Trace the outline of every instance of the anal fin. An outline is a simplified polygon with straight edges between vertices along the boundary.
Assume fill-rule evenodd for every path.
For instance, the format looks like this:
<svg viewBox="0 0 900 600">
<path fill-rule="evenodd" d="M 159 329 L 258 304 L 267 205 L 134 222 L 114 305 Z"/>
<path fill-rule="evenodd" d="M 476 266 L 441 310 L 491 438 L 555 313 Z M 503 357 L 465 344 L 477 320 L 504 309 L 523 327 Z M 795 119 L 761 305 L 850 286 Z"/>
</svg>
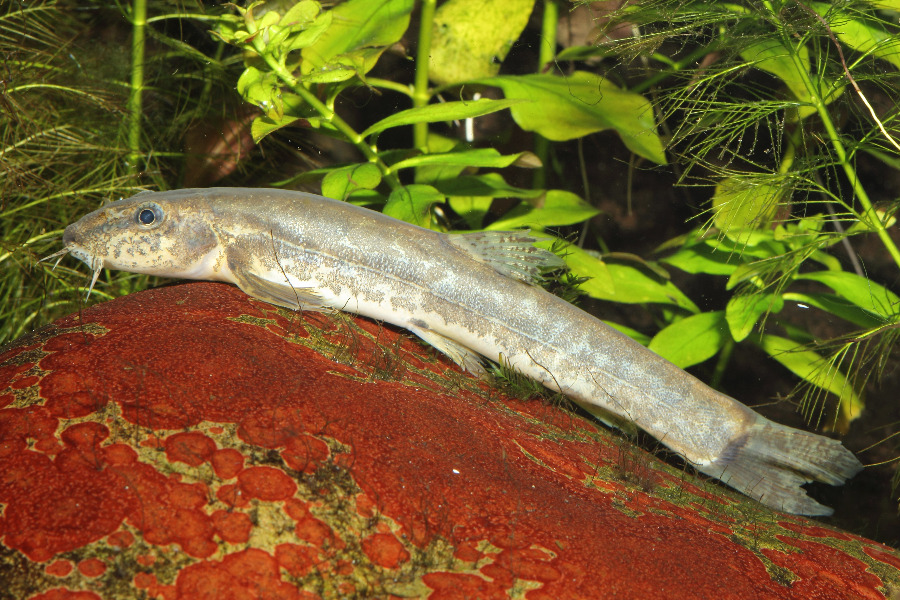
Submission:
<svg viewBox="0 0 900 600">
<path fill-rule="evenodd" d="M 426 328 L 408 324 L 406 328 L 415 334 L 427 343 L 448 357 L 455 363 L 465 370 L 477 376 L 482 376 L 486 371 L 482 364 L 480 355 L 455 341 L 445 336 Z"/>
</svg>

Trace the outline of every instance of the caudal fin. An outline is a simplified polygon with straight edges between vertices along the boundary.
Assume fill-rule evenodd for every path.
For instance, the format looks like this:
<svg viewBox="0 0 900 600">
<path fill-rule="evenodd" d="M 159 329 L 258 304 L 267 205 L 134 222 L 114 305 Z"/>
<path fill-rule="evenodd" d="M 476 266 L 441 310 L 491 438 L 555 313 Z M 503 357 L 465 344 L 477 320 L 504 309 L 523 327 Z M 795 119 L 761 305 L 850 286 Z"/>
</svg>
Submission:
<svg viewBox="0 0 900 600">
<path fill-rule="evenodd" d="M 709 465 L 698 466 L 699 470 L 720 480 L 730 486 L 774 509 L 790 513 L 815 516 L 826 516 L 832 514 L 832 510 L 807 496 L 801 485 L 813 481 L 818 481 L 833 485 L 840 485 L 864 468 L 856 457 L 838 441 L 778 424 L 760 417 L 748 433 L 731 443 L 721 457 Z"/>
</svg>

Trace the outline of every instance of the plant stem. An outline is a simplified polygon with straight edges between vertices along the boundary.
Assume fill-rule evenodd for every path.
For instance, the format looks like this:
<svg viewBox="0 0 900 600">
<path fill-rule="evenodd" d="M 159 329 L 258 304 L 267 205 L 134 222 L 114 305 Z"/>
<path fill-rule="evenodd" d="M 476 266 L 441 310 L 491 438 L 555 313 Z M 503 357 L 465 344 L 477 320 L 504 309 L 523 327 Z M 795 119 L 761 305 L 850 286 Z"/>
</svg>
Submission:
<svg viewBox="0 0 900 600">
<path fill-rule="evenodd" d="M 429 79 L 429 70 L 433 23 L 436 6 L 436 0 L 423 0 L 421 8 L 419 36 L 416 59 L 414 86 L 412 97 L 414 108 L 426 106 L 430 100 Z M 428 135 L 428 123 L 415 123 L 413 127 L 414 147 L 423 151 L 427 149 Z"/>
<path fill-rule="evenodd" d="M 368 160 L 379 168 L 391 189 L 399 189 L 402 185 L 396 174 L 382 161 L 373 147 L 366 143 L 362 136 L 357 132 L 344 120 L 306 88 L 298 79 L 263 48 L 256 48 L 259 54 L 280 79 L 341 133 L 347 140 L 358 148 Z"/>
<path fill-rule="evenodd" d="M 664 56 L 655 54 L 650 57 L 670 65 L 668 69 L 662 70 L 631 87 L 629 91 L 636 93 L 642 93 L 658 83 L 690 66 L 695 65 L 697 61 L 709 54 L 716 51 L 721 45 L 720 41 L 715 41 L 709 45 L 698 48 L 683 58 L 675 62 L 667 61 Z"/>
<path fill-rule="evenodd" d="M 789 55 L 808 92 L 811 103 L 816 110 L 820 118 L 833 147 L 839 163 L 847 176 L 855 195 L 863 209 L 859 219 L 876 233 L 898 267 L 900 267 L 900 250 L 891 238 L 883 222 L 876 212 L 849 158 L 835 126 L 831 119 L 825 102 L 810 77 L 806 67 L 800 59 L 791 38 L 785 37 L 783 43 L 789 50 Z M 782 27 L 782 35 L 787 36 Z"/>
<path fill-rule="evenodd" d="M 557 29 L 559 17 L 559 8 L 556 0 L 544 0 L 544 7 L 542 23 L 541 39 L 539 51 L 539 65 L 538 72 L 543 73 L 552 63 L 556 57 Z M 533 188 L 542 189 L 546 184 L 547 163 L 549 155 L 550 141 L 534 132 L 534 152 L 541 162 L 541 167 L 535 170 L 533 180 Z"/>
<path fill-rule="evenodd" d="M 413 91 L 410 86 L 398 83 L 390 80 L 373 77 L 367 77 L 366 82 L 372 87 L 391 90 L 402 94 L 410 98 L 413 98 Z"/>
<path fill-rule="evenodd" d="M 144 63 L 146 16 L 146 0 L 134 0 L 131 17 L 132 27 L 132 43 L 131 86 L 128 104 L 128 168 L 131 175 L 136 175 L 140 172 L 139 164 L 142 155 L 141 148 L 142 94 L 144 79 Z"/>
<path fill-rule="evenodd" d="M 716 363 L 715 368 L 709 383 L 710 387 L 714 389 L 719 389 L 720 384 L 735 347 L 735 341 L 729 334 L 728 337 L 719 353 L 719 358 Z"/>
</svg>

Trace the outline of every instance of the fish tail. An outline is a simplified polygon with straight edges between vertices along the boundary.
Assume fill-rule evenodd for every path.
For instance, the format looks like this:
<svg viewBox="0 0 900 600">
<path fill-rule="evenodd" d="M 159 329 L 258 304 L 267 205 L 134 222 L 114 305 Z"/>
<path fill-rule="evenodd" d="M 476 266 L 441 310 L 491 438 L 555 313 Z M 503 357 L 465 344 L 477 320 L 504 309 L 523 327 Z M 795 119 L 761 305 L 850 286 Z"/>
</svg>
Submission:
<svg viewBox="0 0 900 600">
<path fill-rule="evenodd" d="M 839 485 L 859 472 L 863 467 L 854 454 L 836 440 L 778 424 L 759 416 L 746 434 L 732 441 L 720 457 L 709 465 L 698 466 L 699 470 L 722 481 L 732 487 L 774 509 L 789 513 L 816 516 L 832 515 L 832 510 L 807 496 L 801 485 L 813 481 L 818 481 L 833 485 Z"/>
</svg>

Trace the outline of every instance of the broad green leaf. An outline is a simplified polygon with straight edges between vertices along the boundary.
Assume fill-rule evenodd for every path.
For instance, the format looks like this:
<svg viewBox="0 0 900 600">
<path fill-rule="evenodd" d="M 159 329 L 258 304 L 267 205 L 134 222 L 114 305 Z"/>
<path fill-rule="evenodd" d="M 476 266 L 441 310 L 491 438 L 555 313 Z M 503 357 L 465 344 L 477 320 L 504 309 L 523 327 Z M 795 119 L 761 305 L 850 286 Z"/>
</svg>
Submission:
<svg viewBox="0 0 900 600">
<path fill-rule="evenodd" d="M 545 194 L 544 190 L 537 189 L 521 188 L 509 185 L 499 173 L 487 173 L 480 175 L 456 177 L 452 179 L 431 182 L 434 186 L 447 196 L 477 196 L 495 198 L 527 198 L 532 199 L 541 197 Z"/>
<path fill-rule="evenodd" d="M 291 35 L 285 39 L 283 51 L 286 54 L 309 46 L 316 42 L 332 24 L 334 11 L 327 11 L 320 14 L 320 7 L 317 2 L 302 1 L 293 6 L 281 19 L 280 24 L 291 28 Z"/>
<path fill-rule="evenodd" d="M 279 24 L 286 27 L 297 25 L 308 25 L 315 21 L 320 12 L 321 8 L 320 4 L 313 0 L 300 0 L 286 11 L 279 20 Z"/>
<path fill-rule="evenodd" d="M 783 81 L 793 96 L 799 101 L 808 105 L 797 108 L 801 119 L 817 112 L 813 105 L 813 98 L 805 82 L 806 78 L 810 80 L 826 105 L 843 93 L 844 86 L 827 87 L 816 74 L 811 73 L 811 63 L 808 49 L 804 44 L 788 47 L 775 37 L 768 37 L 754 43 L 741 52 L 741 56 L 751 65 L 758 69 L 771 73 Z"/>
<path fill-rule="evenodd" d="M 872 329 L 886 324 L 884 318 L 877 314 L 866 310 L 837 295 L 825 293 L 795 293 L 791 292 L 782 294 L 785 301 L 795 302 L 802 307 L 813 307 L 827 312 L 865 329 Z"/>
<path fill-rule="evenodd" d="M 608 129 L 614 129 L 632 152 L 659 164 L 665 164 L 666 160 L 662 143 L 657 133 L 653 109 L 649 102 L 641 95 L 622 90 L 608 80 L 589 72 L 577 71 L 568 76 L 562 77 L 546 74 L 516 76 L 512 75 L 481 79 L 473 82 L 502 88 L 506 98 L 524 100 L 511 108 L 512 117 L 522 129 L 536 132 L 551 140 L 558 141 L 570 140 Z"/>
<path fill-rule="evenodd" d="M 735 251 L 721 250 L 715 248 L 715 242 L 706 241 L 689 246 L 684 246 L 670 256 L 661 259 L 659 261 L 692 274 L 730 275 L 742 261 L 739 253 Z"/>
<path fill-rule="evenodd" d="M 608 252 L 603 254 L 603 257 L 606 262 L 617 262 L 626 264 L 629 263 L 636 267 L 652 273 L 662 280 L 668 280 L 672 278 L 666 269 L 654 261 L 650 261 L 645 259 L 639 255 L 627 252 Z"/>
<path fill-rule="evenodd" d="M 421 154 L 394 164 L 390 167 L 395 171 L 405 168 L 438 165 L 457 165 L 465 167 L 503 168 L 520 162 L 523 156 L 532 153 L 525 152 L 509 155 L 501 155 L 495 148 L 483 148 L 431 154 Z"/>
<path fill-rule="evenodd" d="M 248 103 L 255 105 L 263 110 L 264 114 L 256 118 L 251 125 L 251 132 L 256 143 L 272 132 L 291 124 L 302 118 L 306 118 L 312 127 L 318 127 L 320 123 L 315 113 L 303 101 L 298 95 L 281 90 L 273 73 L 263 72 L 253 67 L 248 67 L 240 77 L 237 84 L 237 90 Z"/>
<path fill-rule="evenodd" d="M 393 190 L 383 210 L 384 214 L 424 227 L 430 227 L 432 223 L 431 214 L 431 209 L 433 205 L 444 201 L 444 195 L 432 186 L 419 184 L 413 184 Z"/>
<path fill-rule="evenodd" d="M 449 164 L 422 165 L 415 169 L 415 183 L 429 184 L 436 181 L 455 178 L 465 170 L 465 166 Z M 426 149 L 428 154 L 446 154 L 454 152 L 462 152 L 472 149 L 469 145 L 448 137 L 428 131 Z"/>
<path fill-rule="evenodd" d="M 429 78 L 439 85 L 459 83 L 467 80 L 497 75 L 501 64 L 512 45 L 519 37 L 527 23 L 535 0 L 448 0 L 437 9 L 432 26 L 432 42 L 429 64 Z"/>
<path fill-rule="evenodd" d="M 524 227 L 542 228 L 569 225 L 582 222 L 597 215 L 600 211 L 589 204 L 576 194 L 561 190 L 549 190 L 543 198 L 534 205 L 526 201 L 509 211 L 496 221 L 488 226 L 488 230 L 501 230 L 516 229 Z"/>
<path fill-rule="evenodd" d="M 736 342 L 743 341 L 752 331 L 761 316 L 765 313 L 779 313 L 783 307 L 783 300 L 781 296 L 772 294 L 739 294 L 731 297 L 726 306 L 726 320 L 732 336 Z"/>
<path fill-rule="evenodd" d="M 381 183 L 382 175 L 378 167 L 371 163 L 363 163 L 338 168 L 331 171 L 323 179 L 321 188 L 323 196 L 340 200 L 347 200 L 352 193 L 360 189 L 374 189 Z"/>
<path fill-rule="evenodd" d="M 606 320 L 603 320 L 604 323 L 622 333 L 633 339 L 642 345 L 647 346 L 651 340 L 650 336 L 642 333 L 630 327 L 614 322 Z"/>
<path fill-rule="evenodd" d="M 256 117 L 251 125 L 251 134 L 255 143 L 259 143 L 266 136 L 275 131 L 291 124 L 300 119 L 296 117 L 283 118 L 277 121 L 272 120 L 267 117 Z"/>
<path fill-rule="evenodd" d="M 802 74 L 809 74 L 811 66 L 808 48 L 801 43 L 788 49 L 776 36 L 769 36 L 754 43 L 741 52 L 742 58 L 756 68 L 771 73 L 783 81 L 795 98 L 804 102 L 810 102 L 811 98 Z M 795 54 L 803 73 L 797 67 L 791 55 Z"/>
<path fill-rule="evenodd" d="M 346 81 L 357 75 L 359 71 L 358 65 L 352 64 L 345 65 L 337 64 L 331 64 L 319 68 L 303 75 L 301 79 L 304 83 L 311 84 L 321 84 L 336 83 Z"/>
<path fill-rule="evenodd" d="M 502 110 L 521 102 L 521 100 L 503 100 L 482 99 L 469 101 L 456 101 L 432 104 L 426 106 L 404 110 L 393 114 L 378 122 L 361 133 L 363 138 L 390 128 L 418 123 L 428 123 L 448 121 L 471 118 L 481 116 Z"/>
<path fill-rule="evenodd" d="M 777 210 L 782 191 L 777 187 L 765 184 L 755 184 L 728 177 L 717 185 L 712 201 L 714 212 L 714 222 L 717 228 L 730 238 L 738 241 L 743 239 L 745 230 L 763 229 L 770 223 Z"/>
<path fill-rule="evenodd" d="M 447 200 L 452 210 L 462 217 L 470 229 L 482 229 L 484 218 L 490 208 L 493 201 L 493 197 L 477 196 L 448 196 Z"/>
<path fill-rule="evenodd" d="M 346 200 L 348 203 L 360 206 L 373 207 L 381 207 L 385 205 L 388 198 L 376 190 L 360 188 L 352 192 Z"/>
<path fill-rule="evenodd" d="M 615 302 L 640 304 L 647 303 L 656 303 L 674 305 L 695 313 L 700 312 L 695 304 L 688 298 L 670 281 L 661 282 L 656 278 L 649 275 L 643 270 L 627 264 L 608 263 L 580 248 L 571 245 L 566 247 L 564 259 L 572 271 L 577 275 L 592 278 L 580 285 L 581 290 L 591 297 Z"/>
<path fill-rule="evenodd" d="M 656 334 L 650 342 L 648 348 L 680 367 L 685 368 L 705 361 L 714 356 L 730 338 L 724 311 L 715 311 L 691 315 L 666 327 Z"/>
<path fill-rule="evenodd" d="M 577 246 L 570 244 L 565 247 L 563 257 L 568 267 L 578 276 L 591 278 L 579 285 L 579 289 L 588 295 L 596 298 L 607 299 L 614 294 L 614 281 L 608 269 L 608 265 L 598 257 Z M 540 247 L 549 246 L 549 244 L 539 242 L 534 245 Z"/>
<path fill-rule="evenodd" d="M 693 313 L 699 312 L 699 308 L 688 298 L 670 281 L 660 282 L 657 278 L 652 277 L 642 270 L 626 264 L 608 263 L 607 268 L 613 281 L 614 291 L 614 297 L 606 298 L 617 302 L 640 303 L 654 303 L 675 305 Z"/>
<path fill-rule="evenodd" d="M 363 75 L 373 67 L 385 49 L 400 40 L 407 29 L 411 12 L 414 6 L 414 0 L 351 0 L 339 4 L 332 9 L 332 24 L 312 45 L 303 48 L 301 70 L 304 80 L 312 73 L 337 66 L 351 68 Z"/>
<path fill-rule="evenodd" d="M 829 271 L 819 271 L 810 273 L 804 273 L 797 275 L 797 279 L 816 281 L 829 287 L 838 295 L 844 298 L 860 308 L 879 315 L 889 322 L 897 321 L 900 316 L 900 299 L 897 295 L 878 284 L 854 273 Z"/>
<path fill-rule="evenodd" d="M 822 356 L 789 339 L 772 335 L 762 335 L 756 342 L 770 356 L 800 378 L 820 388 L 836 395 L 840 400 L 838 424 L 844 426 L 860 415 L 864 407 L 863 402 L 845 375 Z"/>
<path fill-rule="evenodd" d="M 896 67 L 900 69 L 900 38 L 896 31 L 892 34 L 886 31 L 876 23 L 867 23 L 859 19 L 855 19 L 851 13 L 838 7 L 829 4 L 814 2 L 810 6 L 822 16 L 827 19 L 832 30 L 841 41 L 860 53 L 866 53 L 870 52 L 876 56 L 891 63 Z"/>
</svg>

